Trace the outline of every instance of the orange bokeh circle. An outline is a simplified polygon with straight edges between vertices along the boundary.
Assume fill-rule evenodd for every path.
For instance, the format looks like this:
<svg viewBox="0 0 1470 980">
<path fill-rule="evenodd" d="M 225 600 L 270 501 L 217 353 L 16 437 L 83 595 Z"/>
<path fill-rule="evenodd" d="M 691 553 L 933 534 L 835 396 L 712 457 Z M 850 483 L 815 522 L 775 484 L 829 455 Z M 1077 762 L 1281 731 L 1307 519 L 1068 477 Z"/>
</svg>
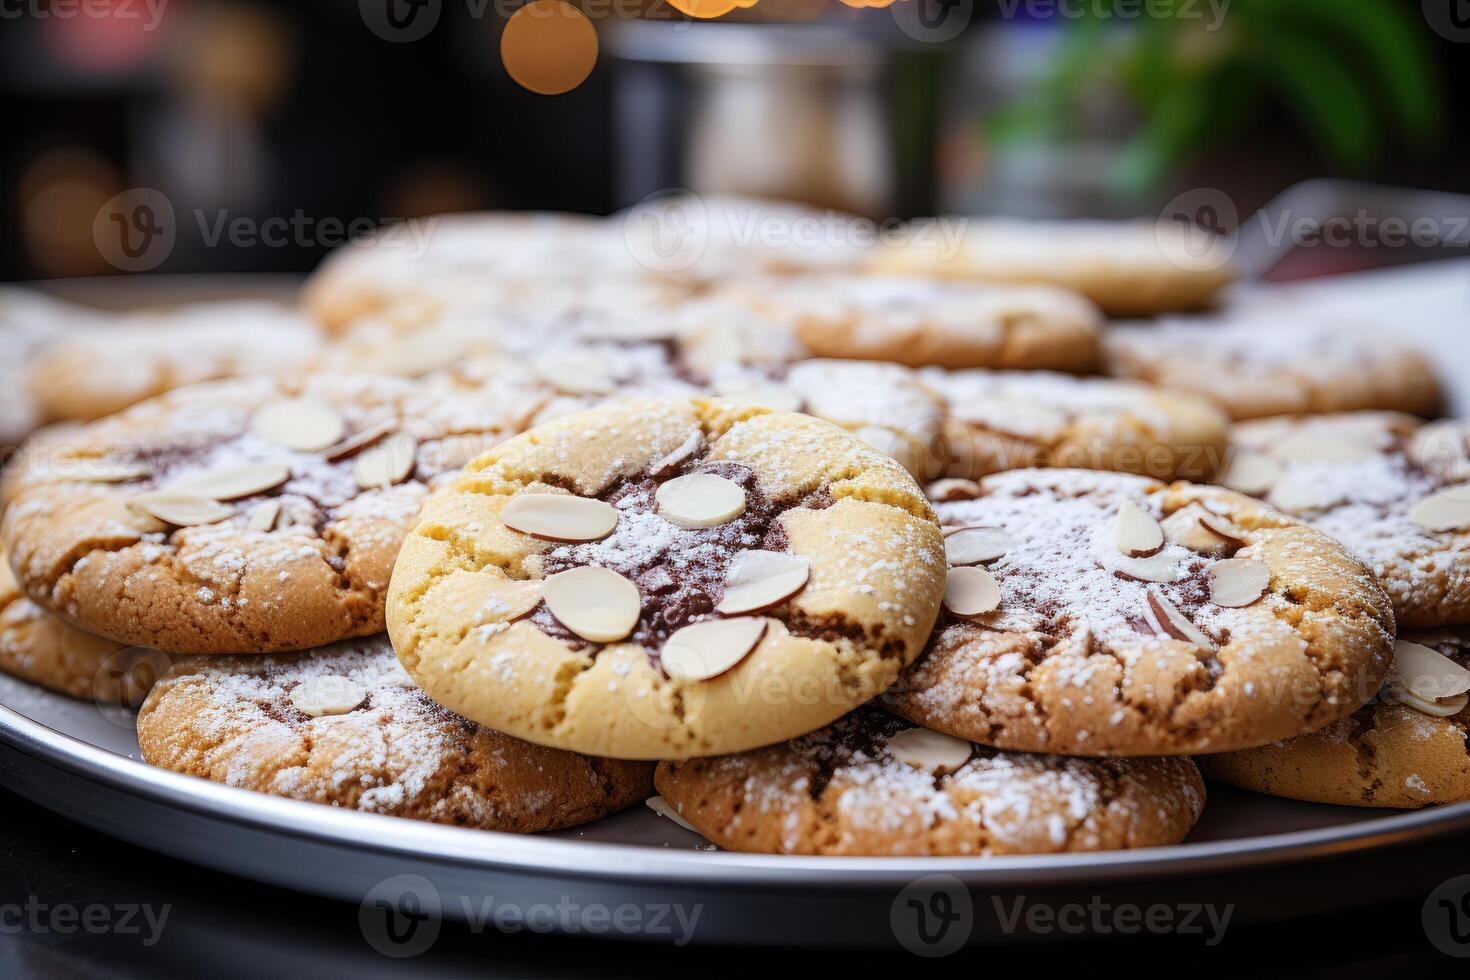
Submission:
<svg viewBox="0 0 1470 980">
<path fill-rule="evenodd" d="M 559 95 L 576 88 L 587 78 L 596 63 L 599 46 L 596 28 L 583 12 L 563 0 L 533 0 L 513 13 L 507 22 L 500 41 L 501 60 L 510 77 L 525 89 L 542 95 Z"/>
</svg>

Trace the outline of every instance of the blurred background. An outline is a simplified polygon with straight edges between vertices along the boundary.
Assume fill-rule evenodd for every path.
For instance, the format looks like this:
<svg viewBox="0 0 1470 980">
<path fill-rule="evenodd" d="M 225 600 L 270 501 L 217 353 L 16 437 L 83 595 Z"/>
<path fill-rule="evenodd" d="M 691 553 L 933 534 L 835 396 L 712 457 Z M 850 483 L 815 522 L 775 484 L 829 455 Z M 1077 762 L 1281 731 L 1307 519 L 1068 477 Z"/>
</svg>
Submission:
<svg viewBox="0 0 1470 980">
<path fill-rule="evenodd" d="M 1470 12 L 1460 0 L 909 0 L 861 8 L 833 0 L 677 0 L 583 0 L 577 14 L 556 0 L 552 26 L 518 38 L 504 32 L 522 3 L 502 0 L 0 0 L 0 115 L 6 126 L 0 170 L 0 280 L 38 279 L 134 272 L 306 272 L 345 237 L 389 220 L 467 208 L 535 208 L 607 213 L 667 188 L 760 194 L 889 218 L 947 211 L 1049 217 L 1157 215 L 1180 195 L 1208 189 L 1230 206 L 1206 211 L 1226 226 L 1300 181 L 1321 176 L 1470 193 L 1470 45 Z M 144 225 L 168 226 L 171 247 L 135 263 L 98 243 L 110 199 L 145 194 Z M 1417 208 L 1435 209 L 1451 251 L 1464 253 L 1464 231 L 1448 220 L 1464 202 L 1438 197 L 1380 205 L 1411 220 Z M 1349 248 L 1309 254 L 1292 274 L 1351 268 L 1359 261 Z"/>
</svg>

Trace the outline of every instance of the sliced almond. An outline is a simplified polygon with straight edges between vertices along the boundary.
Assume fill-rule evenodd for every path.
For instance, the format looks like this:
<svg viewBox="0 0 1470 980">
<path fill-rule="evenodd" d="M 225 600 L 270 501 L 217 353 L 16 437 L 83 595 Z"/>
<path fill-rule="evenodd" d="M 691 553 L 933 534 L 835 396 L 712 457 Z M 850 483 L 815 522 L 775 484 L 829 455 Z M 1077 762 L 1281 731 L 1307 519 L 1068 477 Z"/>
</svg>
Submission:
<svg viewBox="0 0 1470 980">
<path fill-rule="evenodd" d="M 1117 572 L 1127 578 L 1139 581 L 1166 584 L 1176 581 L 1183 575 L 1183 568 L 1178 558 L 1165 550 L 1151 556 L 1140 558 L 1123 558 L 1117 561 L 1116 568 Z"/>
<path fill-rule="evenodd" d="M 603 356 L 592 350 L 566 350 L 551 352 L 535 357 L 532 361 L 532 367 L 541 378 L 559 392 L 570 395 L 605 395 L 613 393 L 617 386 L 616 381 L 606 373 L 606 362 Z"/>
<path fill-rule="evenodd" d="M 968 762 L 974 751 L 970 742 L 922 727 L 897 732 L 887 743 L 887 752 L 900 762 L 926 772 L 937 774 L 956 771 Z"/>
<path fill-rule="evenodd" d="M 1230 489 L 1252 496 L 1264 496 L 1284 474 L 1284 469 L 1280 463 L 1265 454 L 1246 451 L 1235 452 L 1220 479 L 1220 483 Z"/>
<path fill-rule="evenodd" d="M 743 513 L 746 506 L 746 495 L 741 487 L 728 479 L 704 473 L 694 473 L 678 477 L 660 485 L 655 494 L 659 514 L 665 519 L 681 527 L 693 529 L 714 527 L 729 522 Z"/>
<path fill-rule="evenodd" d="M 1198 519 L 1203 528 L 1225 540 L 1233 547 L 1237 548 L 1244 547 L 1248 542 L 1246 538 L 1240 536 L 1232 523 L 1226 519 L 1212 513 L 1205 511 Z"/>
<path fill-rule="evenodd" d="M 1307 428 L 1293 434 L 1272 447 L 1272 455 L 1294 463 L 1313 464 L 1341 464 L 1355 462 L 1378 454 L 1377 448 L 1363 441 L 1341 434 L 1320 432 Z"/>
<path fill-rule="evenodd" d="M 797 393 L 786 387 L 774 383 L 748 382 L 717 384 L 716 391 L 721 397 L 740 402 L 763 406 L 776 411 L 798 412 L 802 410 L 803 400 Z"/>
<path fill-rule="evenodd" d="M 291 472 L 289 465 L 274 463 L 260 463 L 216 468 L 170 482 L 164 492 L 196 495 L 222 501 L 235 500 L 267 492 L 280 486 L 290 480 Z"/>
<path fill-rule="evenodd" d="M 664 672 L 672 679 L 684 681 L 699 681 L 713 678 L 733 668 L 754 650 L 767 628 L 768 620 L 762 617 L 739 617 L 735 618 L 705 621 L 683 627 L 670 636 L 661 651 L 660 658 Z"/>
<path fill-rule="evenodd" d="M 208 497 L 179 493 L 154 492 L 140 495 L 129 500 L 129 506 L 133 509 L 171 525 L 182 527 L 209 525 L 228 519 L 236 513 L 234 508 Z"/>
<path fill-rule="evenodd" d="M 1417 502 L 1409 509 L 1409 517 L 1414 523 L 1427 530 L 1438 532 L 1464 530 L 1470 527 L 1470 485 L 1459 485 L 1433 493 Z"/>
<path fill-rule="evenodd" d="M 1014 540 L 1004 529 L 984 526 L 968 526 L 944 530 L 944 541 L 947 563 L 951 566 L 963 566 L 988 563 L 999 559 L 1014 546 Z"/>
<path fill-rule="evenodd" d="M 269 532 L 274 529 L 281 510 L 280 500 L 271 499 L 263 502 L 253 509 L 248 520 L 247 526 L 251 530 L 259 532 Z"/>
<path fill-rule="evenodd" d="M 1265 497 L 1272 506 L 1291 514 L 1298 515 L 1327 510 L 1347 500 L 1347 488 L 1325 479 L 1322 474 L 1301 470 L 1287 475 L 1276 483 Z"/>
<path fill-rule="evenodd" d="M 1216 649 L 1213 641 L 1193 624 L 1186 615 L 1156 589 L 1148 589 L 1147 594 L 1145 616 L 1157 632 L 1191 644 L 1206 653 L 1213 653 Z"/>
<path fill-rule="evenodd" d="M 125 482 L 146 477 L 150 474 L 149 468 L 141 463 L 129 462 L 107 457 L 65 457 L 53 461 L 37 472 L 48 479 L 103 483 Z"/>
<path fill-rule="evenodd" d="M 954 615 L 963 617 L 976 616 L 991 612 L 1000 607 L 1001 595 L 998 583 L 988 570 L 974 566 L 952 568 L 948 571 L 943 600 L 944 607 Z"/>
<path fill-rule="evenodd" d="M 1423 698 L 1406 689 L 1398 679 L 1392 677 L 1385 683 L 1382 694 L 1390 700 L 1396 701 L 1423 713 L 1435 717 L 1446 718 L 1456 716 L 1470 704 L 1470 695 L 1462 694 L 1443 700 L 1432 700 Z"/>
<path fill-rule="evenodd" d="M 340 414 L 329 406 L 309 399 L 281 399 L 263 404 L 253 413 L 250 423 L 250 431 L 258 437 L 297 451 L 316 452 L 338 443 L 346 432 L 345 424 Z"/>
<path fill-rule="evenodd" d="M 934 482 L 929 485 L 926 492 L 930 500 L 937 502 L 945 502 L 974 499 L 980 495 L 981 491 L 980 485 L 973 480 L 954 478 L 946 478 Z"/>
<path fill-rule="evenodd" d="M 1260 599 L 1265 593 L 1270 581 L 1270 567 L 1263 562 L 1251 559 L 1230 558 L 1216 562 L 1209 568 L 1209 581 L 1212 602 L 1222 607 L 1237 608 L 1248 606 Z"/>
<path fill-rule="evenodd" d="M 357 454 L 379 442 L 395 429 L 397 424 L 395 421 L 383 421 L 350 436 L 322 451 L 322 457 L 331 462 L 335 462 Z"/>
<path fill-rule="evenodd" d="M 331 675 L 311 678 L 295 686 L 290 693 L 290 700 L 297 709 L 311 717 L 336 716 L 351 712 L 364 703 L 368 693 L 365 687 L 344 677 Z"/>
<path fill-rule="evenodd" d="M 618 511 L 604 501 L 567 494 L 541 493 L 526 493 L 512 498 L 501 511 L 500 518 L 505 526 L 539 538 L 563 541 L 594 541 L 607 537 L 617 527 Z"/>
<path fill-rule="evenodd" d="M 1220 521 L 1197 504 L 1190 504 L 1171 514 L 1161 522 L 1166 540 L 1201 555 L 1218 558 L 1227 557 L 1233 549 L 1241 546 L 1244 542 L 1221 533 L 1216 526 Z"/>
<path fill-rule="evenodd" d="M 761 611 L 780 604 L 799 592 L 807 583 L 810 571 L 810 562 L 807 558 L 778 552 L 758 550 L 742 552 L 736 555 L 726 574 L 725 589 L 721 602 L 716 606 L 716 611 L 728 615 Z"/>
<path fill-rule="evenodd" d="M 660 795 L 656 795 L 645 800 L 646 806 L 655 813 L 671 821 L 680 827 L 696 834 L 700 833 L 697 829 L 680 815 L 675 808 L 671 805 Z"/>
<path fill-rule="evenodd" d="M 1161 550 L 1164 544 L 1164 535 L 1158 521 L 1132 501 L 1125 499 L 1120 507 L 1114 531 L 1114 540 L 1121 552 L 1131 558 L 1142 558 L 1155 554 Z"/>
<path fill-rule="evenodd" d="M 679 447 L 668 453 L 655 462 L 650 470 L 650 477 L 659 478 L 675 470 L 685 461 L 693 456 L 699 449 L 703 443 L 702 432 L 696 429 L 689 436 Z"/>
<path fill-rule="evenodd" d="M 356 456 L 353 466 L 353 476 L 358 485 L 364 489 L 382 488 L 402 483 L 412 472 L 417 461 L 418 441 L 412 434 L 400 431 L 388 436 L 372 447 L 363 451 Z"/>
<path fill-rule="evenodd" d="M 558 621 L 582 638 L 597 643 L 611 643 L 624 639 L 632 632 L 640 617 L 641 597 L 635 584 L 617 572 L 597 566 L 582 566 L 547 577 L 541 592 L 548 608 Z"/>
<path fill-rule="evenodd" d="M 1393 672 L 1404 688 L 1419 697 L 1431 701 L 1455 697 L 1470 691 L 1470 671 L 1432 648 L 1415 642 L 1400 639 L 1395 642 Z"/>
</svg>

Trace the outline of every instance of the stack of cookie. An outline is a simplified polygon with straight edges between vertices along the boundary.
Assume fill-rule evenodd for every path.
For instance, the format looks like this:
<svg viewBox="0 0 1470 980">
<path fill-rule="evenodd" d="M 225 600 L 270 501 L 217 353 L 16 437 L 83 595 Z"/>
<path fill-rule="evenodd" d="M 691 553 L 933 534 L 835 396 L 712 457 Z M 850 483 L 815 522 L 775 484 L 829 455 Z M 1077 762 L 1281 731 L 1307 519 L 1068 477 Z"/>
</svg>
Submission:
<svg viewBox="0 0 1470 980">
<path fill-rule="evenodd" d="M 1300 346 L 1232 341 L 1252 326 L 1108 325 L 1104 316 L 1167 313 L 1207 304 L 1230 279 L 1229 267 L 1179 255 L 1149 226 L 977 224 L 942 262 L 916 247 L 805 245 L 720 233 L 764 218 L 816 219 L 780 205 L 704 201 L 697 259 L 672 266 L 649 261 L 628 220 L 483 215 L 446 220 L 421 253 L 384 246 L 345 248 L 308 282 L 304 312 L 278 316 L 308 347 L 273 359 L 217 358 L 202 375 L 157 370 L 119 396 L 81 371 L 65 383 L 77 405 L 72 426 L 38 433 L 5 474 L 3 543 L 15 581 L 0 581 L 0 669 L 98 701 L 134 699 L 167 664 L 137 716 L 143 757 L 155 765 L 293 798 L 488 829 L 530 831 L 570 826 L 646 799 L 724 847 L 782 853 L 984 855 L 1141 847 L 1182 841 L 1205 805 L 1201 771 L 1263 791 L 1334 801 L 1406 806 L 1466 797 L 1464 652 L 1452 634 L 1395 636 L 1396 624 L 1438 628 L 1470 619 L 1460 534 L 1470 523 L 1454 486 L 1470 477 L 1470 454 L 1458 428 L 1378 413 L 1230 422 L 1283 411 L 1430 410 L 1439 395 L 1424 360 L 1408 352 L 1389 370 L 1341 344 L 1303 370 Z M 54 347 L 51 365 L 74 363 L 82 344 Z M 1120 377 L 1081 377 L 1107 363 Z"/>
</svg>

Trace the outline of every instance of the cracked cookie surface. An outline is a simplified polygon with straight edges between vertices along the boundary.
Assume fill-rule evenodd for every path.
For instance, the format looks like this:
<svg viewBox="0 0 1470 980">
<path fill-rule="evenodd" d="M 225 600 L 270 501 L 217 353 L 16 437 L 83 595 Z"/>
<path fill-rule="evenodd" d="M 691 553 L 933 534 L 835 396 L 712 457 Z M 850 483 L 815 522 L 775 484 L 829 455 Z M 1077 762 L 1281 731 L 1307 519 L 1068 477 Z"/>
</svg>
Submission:
<svg viewBox="0 0 1470 980">
<path fill-rule="evenodd" d="M 1075 470 L 1021 470 L 987 477 L 970 496 L 937 505 L 957 573 L 994 580 L 993 602 L 943 614 L 927 651 L 885 697 L 885 704 L 916 722 L 999 748 L 1093 756 L 1191 754 L 1253 746 L 1320 728 L 1352 712 L 1375 693 L 1390 664 L 1394 621 L 1388 598 L 1370 572 L 1335 541 L 1241 495 L 1218 488 Z"/>
<path fill-rule="evenodd" d="M 1232 426 L 1233 460 L 1222 481 L 1308 523 L 1346 545 L 1366 562 L 1391 597 L 1400 627 L 1422 628 L 1470 622 L 1470 437 L 1470 420 L 1444 420 L 1427 424 L 1403 413 L 1359 412 L 1253 420 Z"/>
<path fill-rule="evenodd" d="M 183 653 L 256 653 L 301 649 L 382 630 L 384 597 L 397 549 L 435 477 L 519 428 L 523 406 L 502 404 L 490 390 L 477 395 L 385 378 L 353 376 L 288 382 L 254 379 L 209 383 L 175 391 L 68 434 L 41 453 L 26 453 L 5 518 L 4 539 L 17 579 L 32 599 L 83 629 L 116 641 Z"/>
<path fill-rule="evenodd" d="M 801 343 L 816 356 L 881 361 L 918 367 L 1091 370 L 1098 364 L 1100 312 L 1083 298 L 1069 291 L 1036 286 L 1004 286 L 909 277 L 848 275 L 762 280 L 731 284 L 723 293 L 780 323 L 787 323 Z"/>
<path fill-rule="evenodd" d="M 659 764 L 655 779 L 659 792 L 676 813 L 716 844 L 731 850 L 780 854 L 978 856 L 1096 851 L 1166 845 L 1182 841 L 1204 808 L 1205 788 L 1195 765 L 1185 758 L 1085 759 L 994 750 L 926 730 L 867 706 L 821 730 L 786 743 L 738 754 Z"/>
<path fill-rule="evenodd" d="M 300 654 L 184 658 L 154 689 L 138 714 L 138 734 L 144 760 L 153 765 L 259 792 L 362 811 L 499 831 L 534 832 L 582 824 L 643 800 L 651 790 L 651 765 L 591 758 L 527 743 L 467 721 L 433 702 L 405 675 L 386 638 L 378 635 Z"/>
<path fill-rule="evenodd" d="M 1443 397 L 1435 372 L 1425 355 L 1392 340 L 1385 329 L 1353 331 L 1341 318 L 1292 317 L 1274 309 L 1267 312 L 1208 318 L 1167 320 L 1106 329 L 1102 340 L 1108 372 L 1208 398 L 1237 420 L 1291 413 L 1324 413 L 1374 408 L 1434 415 Z"/>
<path fill-rule="evenodd" d="M 746 749 L 816 729 L 885 689 L 919 650 L 934 621 L 945 576 L 941 539 L 930 506 L 901 466 L 832 424 L 727 401 L 626 401 L 555 420 L 496 447 L 430 499 L 399 557 L 389 594 L 388 628 L 408 672 L 440 703 L 493 728 L 547 745 L 619 758 L 679 758 Z M 719 512 L 702 521 L 693 513 L 713 501 Z M 527 524 L 525 508 L 531 508 L 549 523 Z"/>
<path fill-rule="evenodd" d="M 1431 715 L 1381 693 L 1373 702 L 1319 731 L 1244 751 L 1200 757 L 1198 761 L 1207 776 L 1233 785 L 1274 796 L 1349 806 L 1408 808 L 1470 800 L 1470 707 L 1444 716 Z M 1470 669 L 1470 632 L 1463 628 L 1408 632 L 1404 638 L 1430 647 Z"/>
<path fill-rule="evenodd" d="M 1035 467 L 1081 468 L 1134 473 L 1159 479 L 1202 478 L 1214 476 L 1225 456 L 1227 420 L 1213 405 L 1193 396 L 1110 379 L 1082 378 L 1049 372 L 953 371 L 921 371 L 922 380 L 945 400 L 947 416 L 944 444 L 947 476 L 973 479 L 1004 470 Z"/>
</svg>

